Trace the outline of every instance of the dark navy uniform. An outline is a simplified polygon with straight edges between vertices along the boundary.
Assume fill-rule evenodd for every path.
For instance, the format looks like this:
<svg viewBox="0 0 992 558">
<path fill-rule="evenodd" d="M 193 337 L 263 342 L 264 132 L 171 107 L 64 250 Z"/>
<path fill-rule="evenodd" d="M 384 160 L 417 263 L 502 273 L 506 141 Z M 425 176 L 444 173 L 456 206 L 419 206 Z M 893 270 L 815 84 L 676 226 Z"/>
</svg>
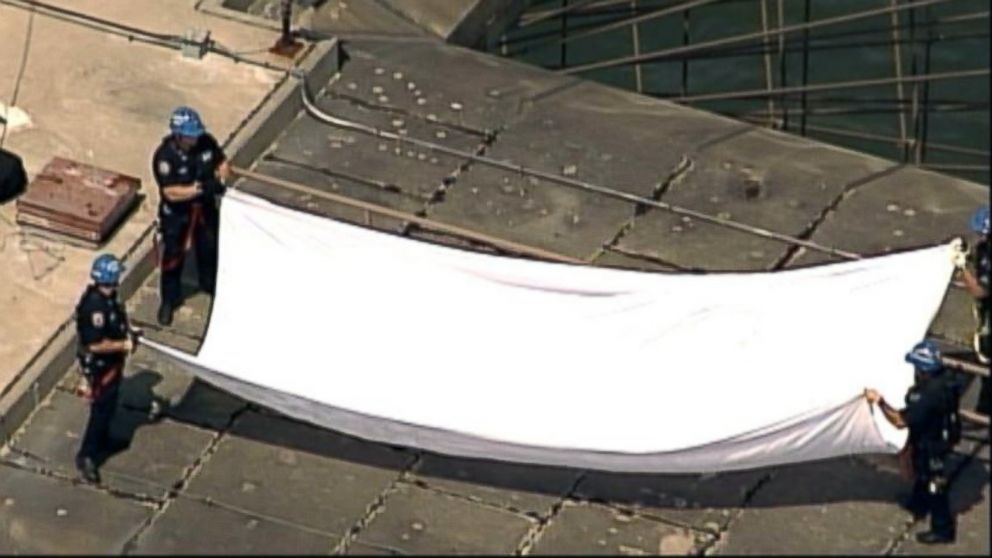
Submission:
<svg viewBox="0 0 992 558">
<path fill-rule="evenodd" d="M 89 351 L 89 346 L 107 340 L 118 341 L 127 339 L 129 334 L 128 318 L 123 304 L 118 301 L 116 293 L 108 297 L 92 284 L 83 294 L 76 308 L 76 320 L 78 339 L 77 353 L 82 372 L 91 387 L 92 395 L 90 415 L 76 460 L 87 458 L 97 460 L 99 453 L 107 448 L 110 423 L 115 411 L 126 358 L 125 353 L 96 354 Z"/>
<path fill-rule="evenodd" d="M 216 275 L 217 253 L 217 238 L 219 223 L 217 196 L 223 193 L 224 186 L 215 176 L 216 169 L 226 158 L 222 148 L 210 134 L 205 133 L 197 139 L 196 144 L 187 153 L 180 149 L 172 135 L 165 137 L 153 155 L 153 171 L 161 193 L 165 187 L 192 183 L 198 181 L 203 184 L 204 194 L 195 199 L 177 203 L 169 202 L 161 195 L 159 210 L 159 228 L 162 244 L 160 264 L 161 268 L 161 294 L 163 303 L 175 308 L 181 301 L 181 276 L 186 253 L 192 245 L 196 247 L 199 288 L 213 294 Z"/>
<path fill-rule="evenodd" d="M 909 444 L 911 449 L 914 474 L 914 483 L 909 507 L 917 517 L 930 514 L 931 532 L 954 539 L 955 525 L 950 509 L 948 493 L 947 458 L 953 449 L 953 444 L 949 437 L 947 419 L 958 403 L 958 387 L 951 373 L 944 371 L 931 379 L 910 388 L 905 398 L 906 406 L 901 414 L 909 430 Z"/>
<path fill-rule="evenodd" d="M 977 281 L 986 293 L 986 297 L 975 300 L 974 310 L 977 326 L 974 338 L 974 348 L 981 362 L 985 364 L 989 364 L 992 351 L 990 339 L 992 332 L 992 301 L 990 285 L 990 274 L 992 274 L 992 257 L 989 240 L 986 236 L 970 254 L 971 265 L 975 272 Z M 976 409 L 980 414 L 989 415 L 990 407 L 990 395 L 989 380 L 982 376 L 978 404 Z"/>
</svg>

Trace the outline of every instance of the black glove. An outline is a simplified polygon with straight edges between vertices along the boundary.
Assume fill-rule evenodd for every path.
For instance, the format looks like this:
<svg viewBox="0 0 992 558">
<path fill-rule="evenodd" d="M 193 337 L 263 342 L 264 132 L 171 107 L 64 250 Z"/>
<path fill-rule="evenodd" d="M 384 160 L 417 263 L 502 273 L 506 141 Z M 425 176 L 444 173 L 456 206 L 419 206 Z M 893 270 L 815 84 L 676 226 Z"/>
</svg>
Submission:
<svg viewBox="0 0 992 558">
<path fill-rule="evenodd" d="M 136 351 L 138 346 L 143 338 L 144 336 L 144 331 L 139 328 L 130 327 L 128 333 L 133 346 L 132 353 Z"/>
</svg>

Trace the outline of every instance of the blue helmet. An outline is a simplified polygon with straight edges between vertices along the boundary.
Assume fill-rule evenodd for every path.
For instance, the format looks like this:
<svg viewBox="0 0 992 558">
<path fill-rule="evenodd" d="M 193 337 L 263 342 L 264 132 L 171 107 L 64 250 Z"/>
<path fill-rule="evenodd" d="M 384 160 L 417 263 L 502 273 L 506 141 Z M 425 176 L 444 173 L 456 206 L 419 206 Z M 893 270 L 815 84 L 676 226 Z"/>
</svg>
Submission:
<svg viewBox="0 0 992 558">
<path fill-rule="evenodd" d="M 175 108 L 170 119 L 170 130 L 172 134 L 196 138 L 205 133 L 205 128 L 199 115 L 194 109 L 185 106 Z"/>
<path fill-rule="evenodd" d="M 990 231 L 990 214 L 989 207 L 985 206 L 977 210 L 972 217 L 970 225 L 973 231 L 982 235 L 989 235 Z"/>
<path fill-rule="evenodd" d="M 905 357 L 906 361 L 914 365 L 918 370 L 928 373 L 932 373 L 940 371 L 943 367 L 941 353 L 936 344 L 930 340 L 924 340 L 916 345 Z"/>
<path fill-rule="evenodd" d="M 91 277 L 97 285 L 117 285 L 124 269 L 123 265 L 118 258 L 111 254 L 103 254 L 96 258 L 92 266 L 91 273 Z"/>
</svg>

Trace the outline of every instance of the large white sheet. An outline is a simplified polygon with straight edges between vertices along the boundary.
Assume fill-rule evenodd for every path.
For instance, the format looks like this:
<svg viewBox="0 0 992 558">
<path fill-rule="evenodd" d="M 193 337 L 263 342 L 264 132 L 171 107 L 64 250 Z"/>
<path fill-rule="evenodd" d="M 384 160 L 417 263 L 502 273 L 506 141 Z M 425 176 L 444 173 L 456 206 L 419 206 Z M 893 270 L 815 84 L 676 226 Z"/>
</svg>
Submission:
<svg viewBox="0 0 992 558">
<path fill-rule="evenodd" d="M 297 418 L 366 438 L 458 455 L 609 470 L 674 473 L 732 470 L 866 452 L 892 452 L 903 445 L 904 435 L 873 414 L 861 396 L 864 387 L 875 386 L 890 400 L 899 401 L 912 381 L 912 370 L 902 355 L 923 337 L 942 300 L 953 269 L 948 245 L 871 259 L 782 272 L 696 275 L 645 273 L 494 257 L 423 243 L 293 211 L 234 190 L 227 195 L 222 209 L 220 273 L 208 334 L 197 357 L 148 343 L 208 382 Z"/>
</svg>

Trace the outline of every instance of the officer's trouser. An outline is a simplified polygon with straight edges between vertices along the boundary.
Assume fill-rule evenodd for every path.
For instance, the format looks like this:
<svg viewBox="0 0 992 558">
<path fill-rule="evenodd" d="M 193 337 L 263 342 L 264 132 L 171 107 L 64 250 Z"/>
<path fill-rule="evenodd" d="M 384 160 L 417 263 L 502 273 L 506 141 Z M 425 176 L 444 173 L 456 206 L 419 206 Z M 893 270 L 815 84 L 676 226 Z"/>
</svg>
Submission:
<svg viewBox="0 0 992 558">
<path fill-rule="evenodd" d="M 981 303 L 974 308 L 975 317 L 978 322 L 978 328 L 974 335 L 973 343 L 975 352 L 980 362 L 987 365 L 990 361 L 990 352 L 992 352 L 992 342 L 989 341 L 992 336 L 992 328 L 988 314 L 988 310 L 983 308 Z M 980 388 L 976 411 L 981 414 L 988 416 L 992 405 L 990 401 L 990 382 L 988 378 L 983 376 L 980 380 Z"/>
<path fill-rule="evenodd" d="M 111 422 L 116 410 L 123 369 L 123 365 L 117 365 L 93 376 L 93 380 L 91 384 L 92 394 L 89 417 L 76 459 L 88 458 L 98 461 L 103 451 L 107 449 Z"/>
<path fill-rule="evenodd" d="M 950 508 L 947 473 L 946 468 L 946 454 L 936 454 L 917 448 L 913 448 L 914 485 L 909 507 L 915 512 L 929 514 L 931 531 L 946 536 L 953 537 L 955 533 L 955 523 Z"/>
<path fill-rule="evenodd" d="M 199 289 L 213 294 L 216 277 L 217 257 L 217 228 L 218 220 L 212 204 L 205 211 L 203 203 L 193 203 L 189 211 L 164 217 L 160 220 L 160 230 L 162 245 L 160 261 L 161 273 L 161 298 L 163 303 L 167 303 L 174 307 L 179 305 L 182 299 L 182 289 L 181 280 L 186 254 L 191 247 L 195 247 Z"/>
</svg>

